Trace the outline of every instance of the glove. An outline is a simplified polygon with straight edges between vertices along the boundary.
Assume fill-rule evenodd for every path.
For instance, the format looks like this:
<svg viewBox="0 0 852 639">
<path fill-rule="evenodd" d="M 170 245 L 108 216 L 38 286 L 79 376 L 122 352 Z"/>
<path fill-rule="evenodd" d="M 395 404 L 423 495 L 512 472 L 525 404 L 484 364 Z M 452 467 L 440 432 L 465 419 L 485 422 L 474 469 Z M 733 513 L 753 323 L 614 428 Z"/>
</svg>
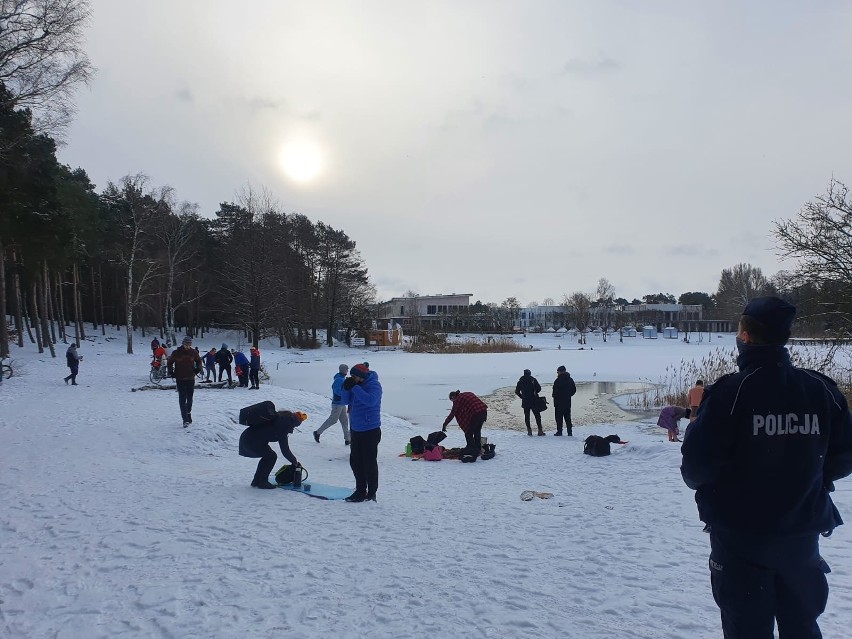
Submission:
<svg viewBox="0 0 852 639">
<path fill-rule="evenodd" d="M 348 391 L 352 389 L 356 384 L 356 383 L 355 379 L 351 377 L 347 377 L 344 382 L 343 384 L 343 388 Z"/>
</svg>

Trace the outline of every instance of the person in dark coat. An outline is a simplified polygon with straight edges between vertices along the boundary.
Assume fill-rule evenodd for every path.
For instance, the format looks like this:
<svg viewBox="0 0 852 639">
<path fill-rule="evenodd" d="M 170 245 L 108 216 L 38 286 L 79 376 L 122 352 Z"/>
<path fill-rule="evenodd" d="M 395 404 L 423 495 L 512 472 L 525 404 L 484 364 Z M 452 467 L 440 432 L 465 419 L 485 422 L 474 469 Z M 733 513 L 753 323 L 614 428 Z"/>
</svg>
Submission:
<svg viewBox="0 0 852 639">
<path fill-rule="evenodd" d="M 70 381 L 72 385 L 78 385 L 76 381 L 76 376 L 78 375 L 79 365 L 83 358 L 78 352 L 76 344 L 72 343 L 66 351 L 66 363 L 71 373 L 63 379 L 67 385 Z"/>
<path fill-rule="evenodd" d="M 222 381 L 223 373 L 227 373 L 228 382 L 230 386 L 232 382 L 231 364 L 233 360 L 233 356 L 229 350 L 227 344 L 223 343 L 220 349 L 216 355 L 216 362 L 219 366 L 218 381 Z"/>
<path fill-rule="evenodd" d="M 193 403 L 194 387 L 197 372 L 201 370 L 203 365 L 198 352 L 192 346 L 192 339 L 189 335 L 183 338 L 181 347 L 177 348 L 168 358 L 167 363 L 169 376 L 175 379 L 181 413 L 184 427 L 192 423 L 191 411 Z"/>
<path fill-rule="evenodd" d="M 518 381 L 516 386 L 515 393 L 522 400 L 522 404 L 528 435 L 532 436 L 530 420 L 530 412 L 533 412 L 538 429 L 538 436 L 546 435 L 542 428 L 541 415 L 537 405 L 538 397 L 541 387 L 536 378 L 532 376 L 530 369 L 525 369 L 523 375 Z"/>
<path fill-rule="evenodd" d="M 772 637 L 777 622 L 779 637 L 821 638 L 817 619 L 826 607 L 828 586 L 825 574 L 830 571 L 819 553 L 819 534 L 827 535 L 843 522 L 831 499 L 834 482 L 852 473 L 852 418 L 845 398 L 831 379 L 813 371 L 793 367 L 786 347 L 796 308 L 775 296 L 752 299 L 743 311 L 736 340 L 738 373 L 727 374 L 705 389 L 696 420 L 687 427 L 682 448 L 682 477 L 695 494 L 700 519 L 708 524 L 710 535 L 710 573 L 713 596 L 720 610 L 724 637 Z"/>
<path fill-rule="evenodd" d="M 565 424 L 565 436 L 573 436 L 572 427 L 571 410 L 572 398 L 576 393 L 576 384 L 567 371 L 565 366 L 562 365 L 557 368 L 557 376 L 552 387 L 552 393 L 557 431 L 553 435 L 558 436 L 563 436 L 563 419 Z"/>
<path fill-rule="evenodd" d="M 249 379 L 251 384 L 250 389 L 259 389 L 259 373 L 261 362 L 259 348 L 253 347 L 250 350 Z"/>
<path fill-rule="evenodd" d="M 250 426 L 243 431 L 239 440 L 239 455 L 250 458 L 260 458 L 251 486 L 262 489 L 271 489 L 276 487 L 268 479 L 277 459 L 277 455 L 270 446 L 270 442 L 278 442 L 281 453 L 294 467 L 300 464 L 291 450 L 288 441 L 289 434 L 308 417 L 304 412 L 277 411 L 277 418 L 259 425 Z"/>
<path fill-rule="evenodd" d="M 382 388 L 376 372 L 368 369 L 365 363 L 359 363 L 350 368 L 350 376 L 344 383 L 343 388 L 350 392 L 350 435 L 351 439 L 350 464 L 356 483 L 355 491 L 345 501 L 353 502 L 376 501 L 379 473 L 377 457 L 379 444 L 381 440 L 381 410 Z"/>
<path fill-rule="evenodd" d="M 213 347 L 203 356 L 203 360 L 205 365 L 206 373 L 206 381 L 210 381 L 211 373 L 215 381 L 216 375 L 215 367 L 217 351 L 215 347 Z"/>
<path fill-rule="evenodd" d="M 234 355 L 235 372 L 239 382 L 239 387 L 248 387 L 249 365 L 249 360 L 242 351 L 237 351 Z"/>
</svg>

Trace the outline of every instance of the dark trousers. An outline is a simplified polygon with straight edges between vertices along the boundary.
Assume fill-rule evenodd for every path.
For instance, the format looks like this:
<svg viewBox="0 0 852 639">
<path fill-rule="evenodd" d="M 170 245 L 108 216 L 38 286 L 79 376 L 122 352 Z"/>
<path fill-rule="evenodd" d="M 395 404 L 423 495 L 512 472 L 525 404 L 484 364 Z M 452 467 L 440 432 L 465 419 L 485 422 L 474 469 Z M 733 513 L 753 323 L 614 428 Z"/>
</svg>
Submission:
<svg viewBox="0 0 852 639">
<path fill-rule="evenodd" d="M 277 459 L 277 455 L 267 443 L 265 449 L 261 449 L 262 454 L 258 463 L 254 478 L 256 482 L 268 481 L 269 476 L 274 467 L 275 463 Z"/>
<path fill-rule="evenodd" d="M 186 421 L 192 410 L 194 387 L 194 379 L 188 380 L 176 380 L 176 384 L 180 409 L 183 420 Z"/>
<path fill-rule="evenodd" d="M 556 421 L 557 431 L 561 432 L 563 428 L 563 419 L 564 421 L 567 433 L 572 433 L 573 424 L 571 418 L 571 403 L 566 404 L 568 405 L 554 404 L 555 417 Z"/>
<path fill-rule="evenodd" d="M 250 369 L 249 375 L 249 379 L 251 383 L 251 386 L 255 387 L 259 387 L 259 369 Z"/>
<path fill-rule="evenodd" d="M 530 426 L 530 412 L 533 412 L 538 429 L 542 428 L 541 415 L 540 411 L 537 411 L 528 407 L 523 407 L 523 412 L 524 410 L 525 424 L 529 430 Z"/>
<path fill-rule="evenodd" d="M 245 370 L 246 369 L 241 369 L 243 370 L 242 374 L 237 376 L 237 377 L 239 381 L 239 386 L 242 387 L 248 387 L 248 374 Z"/>
<path fill-rule="evenodd" d="M 231 365 L 225 366 L 220 365 L 219 373 L 218 377 L 218 381 L 222 381 L 223 372 L 227 372 L 228 383 L 231 384 L 232 380 Z"/>
<path fill-rule="evenodd" d="M 771 639 L 774 635 L 774 625 L 777 620 L 779 639 L 820 639 L 822 635 L 817 624 L 817 618 L 824 611 L 828 595 L 828 586 L 825 574 L 829 569 L 819 554 L 817 533 L 787 538 L 747 537 L 714 528 L 711 533 L 710 573 L 713 596 L 721 612 L 722 627 L 725 639 Z"/>
<path fill-rule="evenodd" d="M 215 365 L 211 366 L 207 366 L 206 369 L 206 380 L 209 381 L 212 373 L 214 380 L 216 379 Z"/>
<path fill-rule="evenodd" d="M 65 379 L 66 383 L 69 379 L 73 384 L 76 384 L 76 378 L 79 369 L 78 365 L 69 367 L 70 373 Z"/>
<path fill-rule="evenodd" d="M 476 449 L 477 451 L 481 451 L 481 431 L 487 419 L 487 411 L 483 411 L 476 414 L 472 417 L 467 431 L 465 431 L 465 436 L 467 447 Z"/>
<path fill-rule="evenodd" d="M 374 495 L 377 491 L 379 474 L 377 461 L 378 445 L 381 439 L 381 429 L 377 428 L 367 431 L 351 431 L 350 447 L 350 465 L 356 482 L 355 493 Z"/>
</svg>

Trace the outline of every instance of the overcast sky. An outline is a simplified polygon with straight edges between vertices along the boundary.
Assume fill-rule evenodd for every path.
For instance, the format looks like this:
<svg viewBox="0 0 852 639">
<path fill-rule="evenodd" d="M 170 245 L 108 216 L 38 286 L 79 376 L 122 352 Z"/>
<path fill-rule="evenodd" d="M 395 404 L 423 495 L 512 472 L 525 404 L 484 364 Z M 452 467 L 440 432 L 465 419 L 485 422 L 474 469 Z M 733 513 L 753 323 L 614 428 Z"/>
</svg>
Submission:
<svg viewBox="0 0 852 639">
<path fill-rule="evenodd" d="M 846 0 L 813 2 L 465 1 L 320 2 L 184 0 L 92 0 L 93 16 L 87 48 L 98 72 L 90 88 L 79 92 L 79 115 L 60 154 L 62 161 L 85 168 L 99 189 L 126 174 L 146 172 L 154 186 L 171 185 L 180 199 L 198 202 L 207 217 L 248 182 L 272 190 L 286 212 L 297 212 L 344 230 L 356 242 L 382 300 L 412 290 L 420 294 L 466 292 L 487 303 L 515 296 L 523 304 L 578 291 L 592 292 L 603 276 L 628 300 L 652 292 L 716 291 L 721 269 L 749 261 L 770 275 L 790 265 L 777 261 L 771 220 L 794 216 L 804 203 L 825 190 L 832 176 L 852 184 L 852 4 Z"/>
</svg>

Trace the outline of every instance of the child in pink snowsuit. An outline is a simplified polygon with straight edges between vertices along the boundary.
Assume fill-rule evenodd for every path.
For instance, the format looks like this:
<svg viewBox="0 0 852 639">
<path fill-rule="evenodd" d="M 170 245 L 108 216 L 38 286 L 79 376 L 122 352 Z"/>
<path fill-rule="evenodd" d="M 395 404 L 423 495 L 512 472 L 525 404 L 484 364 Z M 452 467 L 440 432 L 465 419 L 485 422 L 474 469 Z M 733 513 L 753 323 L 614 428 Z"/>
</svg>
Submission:
<svg viewBox="0 0 852 639">
<path fill-rule="evenodd" d="M 661 427 L 667 429 L 668 433 L 668 440 L 671 442 L 679 442 L 679 420 L 683 418 L 689 418 L 691 411 L 678 406 L 667 406 L 662 409 L 657 424 Z"/>
</svg>

